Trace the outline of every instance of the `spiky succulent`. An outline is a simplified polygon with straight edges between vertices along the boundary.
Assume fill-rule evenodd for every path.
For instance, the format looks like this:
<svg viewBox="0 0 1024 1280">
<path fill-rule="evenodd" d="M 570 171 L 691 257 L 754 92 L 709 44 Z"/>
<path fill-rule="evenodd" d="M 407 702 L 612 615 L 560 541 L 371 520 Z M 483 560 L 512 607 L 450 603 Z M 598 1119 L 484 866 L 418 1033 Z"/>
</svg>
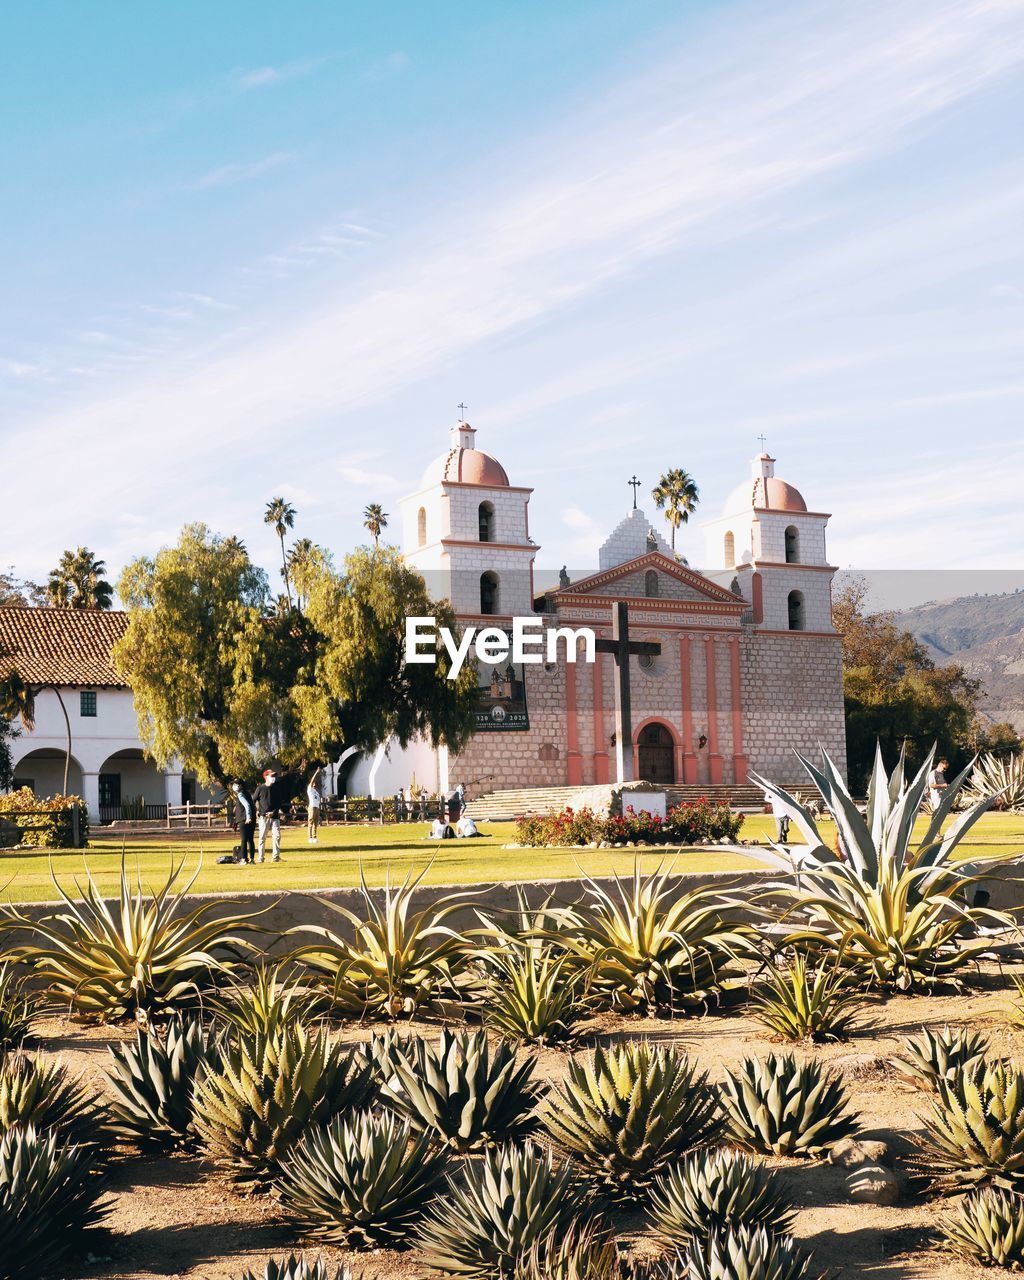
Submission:
<svg viewBox="0 0 1024 1280">
<path fill-rule="evenodd" d="M 644 877 L 637 861 L 631 878 L 616 881 L 614 892 L 589 877 L 584 881 L 585 897 L 580 904 L 548 911 L 552 924 L 543 932 L 588 970 L 588 990 L 596 1003 L 629 1012 L 662 1010 L 681 1012 L 700 1009 L 719 999 L 725 984 L 731 979 L 730 962 L 750 951 L 754 931 L 739 917 L 740 904 L 714 887 L 687 888 L 671 871 L 660 866 Z"/>
<path fill-rule="evenodd" d="M 715 1097 L 704 1074 L 699 1074 L 686 1056 L 672 1049 L 643 1042 L 631 1042 L 611 1047 L 599 1047 L 590 1055 L 569 1060 L 566 1080 L 550 1094 L 542 1116 L 547 1133 L 577 1160 L 582 1171 L 593 1186 L 614 1199 L 636 1200 L 644 1198 L 655 1175 L 670 1162 L 710 1140 L 717 1128 Z"/>
<path fill-rule="evenodd" d="M 720 1087 L 719 1097 L 731 1138 L 742 1148 L 782 1156 L 821 1156 L 840 1140 L 856 1131 L 857 1119 L 849 1111 L 846 1091 L 839 1077 L 828 1072 L 816 1062 L 798 1062 L 791 1053 L 772 1053 L 761 1059 L 747 1058 L 735 1072 L 728 1073 Z"/>
<path fill-rule="evenodd" d="M 359 1050 L 345 1050 L 331 1042 L 325 1031 L 309 1029 L 295 1021 L 277 1035 L 238 1036 L 226 1049 L 220 1067 L 204 1070 L 197 1081 L 194 1103 L 194 1126 L 208 1155 L 235 1180 L 246 1184 L 268 1181 L 309 1126 L 325 1124 L 344 1109 L 361 1106 L 371 1093 L 371 1068 Z"/>
<path fill-rule="evenodd" d="M 54 1131 L 61 1142 L 76 1142 L 83 1145 L 100 1145 L 105 1141 L 106 1111 L 89 1090 L 60 1063 L 47 1061 L 33 1055 L 14 1053 L 0 1059 L 0 1134 L 15 1127 L 31 1125 L 40 1133 Z"/>
<path fill-rule="evenodd" d="M 551 1155 L 531 1144 L 488 1151 L 466 1170 L 465 1181 L 449 1178 L 447 1194 L 435 1203 L 415 1242 L 424 1251 L 426 1264 L 443 1273 L 486 1280 L 508 1276 L 542 1242 L 563 1236 L 579 1218 L 590 1217 L 591 1207 L 580 1193 L 571 1163 L 556 1163 Z"/>
<path fill-rule="evenodd" d="M 822 1271 L 798 1243 L 789 1236 L 773 1234 L 762 1227 L 736 1226 L 713 1232 L 705 1238 L 692 1238 L 682 1253 L 686 1280 L 825 1280 L 831 1273 Z"/>
<path fill-rule="evenodd" d="M 486 1032 L 456 1033 L 444 1028 L 435 1046 L 419 1038 L 392 1039 L 378 1062 L 381 1100 L 409 1119 L 415 1127 L 431 1132 L 434 1139 L 462 1151 L 523 1136 L 536 1128 L 535 1111 L 541 1089 L 531 1082 L 536 1063 L 529 1057 L 518 1063 L 515 1051 L 508 1043 L 489 1044 Z"/>
<path fill-rule="evenodd" d="M 771 1232 L 780 1233 L 789 1230 L 793 1215 L 792 1203 L 777 1172 L 739 1152 L 723 1150 L 696 1152 L 666 1170 L 653 1185 L 649 1211 L 655 1240 L 670 1249 L 682 1245 L 690 1234 L 705 1235 L 712 1231 L 732 1226 L 762 1227 Z"/>
<path fill-rule="evenodd" d="M 850 988 L 850 975 L 837 963 L 823 964 L 811 969 L 805 954 L 798 952 L 786 968 L 773 970 L 769 976 L 767 988 L 754 996 L 752 1015 L 781 1039 L 792 1042 L 811 1040 L 816 1042 L 845 1039 L 861 1005 L 858 993 Z"/>
<path fill-rule="evenodd" d="M 0 1277 L 4 1280 L 35 1280 L 80 1248 L 81 1232 L 100 1221 L 109 1210 L 99 1200 L 102 1185 L 92 1170 L 90 1153 L 83 1146 L 63 1142 L 56 1132 L 40 1133 L 31 1125 L 8 1130 L 0 1138 Z"/>
<path fill-rule="evenodd" d="M 1019 1194 L 988 1188 L 964 1198 L 943 1225 L 945 1241 L 951 1251 L 968 1260 L 983 1265 L 1019 1269 L 1024 1265 L 1024 1199 Z"/>
<path fill-rule="evenodd" d="M 892 1060 L 892 1065 L 898 1073 L 923 1088 L 934 1091 L 940 1080 L 950 1080 L 959 1069 L 976 1064 L 989 1050 L 989 1043 L 983 1035 L 964 1028 L 952 1031 L 947 1025 L 940 1032 L 925 1028 L 916 1036 L 905 1037 L 904 1041 L 903 1056 Z"/>
<path fill-rule="evenodd" d="M 142 1148 L 170 1148 L 188 1141 L 193 1115 L 194 1084 L 201 1069 L 218 1067 L 222 1048 L 221 1037 L 205 1029 L 199 1018 L 171 1019 L 162 1030 L 138 1031 L 135 1042 L 122 1044 L 110 1049 L 112 1064 L 104 1074 L 112 1096 L 110 1105 L 114 1132 Z"/>
<path fill-rule="evenodd" d="M 0 964 L 0 1054 L 21 1047 L 28 1036 L 36 1016 L 36 1003 L 27 990 L 25 979 L 19 976 L 11 964 Z"/>
<path fill-rule="evenodd" d="M 198 872 L 178 888 L 182 864 L 172 865 L 165 883 L 155 894 L 144 891 L 140 874 L 132 885 L 122 859 L 118 904 L 112 907 L 87 870 L 85 885 L 76 884 L 77 896 L 72 896 L 54 879 L 64 907 L 56 913 L 32 918 L 14 906 L 7 909 L 11 927 L 28 938 L 11 953 L 32 967 L 36 976 L 45 982 L 52 997 L 83 1019 L 103 1021 L 134 1017 L 144 1026 L 155 1017 L 193 1005 L 201 994 L 230 972 L 242 950 L 251 949 L 250 935 L 256 927 L 252 914 L 218 915 L 220 904 L 214 901 L 188 906 L 185 901 Z"/>
<path fill-rule="evenodd" d="M 326 1003 L 323 996 L 283 977 L 283 965 L 272 966 L 262 964 L 257 966 L 249 981 L 232 981 L 223 993 L 208 1002 L 214 1016 L 223 1021 L 233 1033 L 271 1036 L 277 1034 L 296 1018 L 307 1020 L 318 1013 Z"/>
<path fill-rule="evenodd" d="M 258 1274 L 250 1270 L 246 1271 L 239 1280 L 356 1280 L 348 1266 L 339 1266 L 334 1272 L 330 1272 L 326 1264 L 320 1258 L 313 1262 L 292 1255 L 280 1262 L 269 1258 L 263 1271 Z"/>
<path fill-rule="evenodd" d="M 1024 1190 L 1024 1071 L 1010 1063 L 981 1060 L 956 1070 L 949 1080 L 939 1080 L 930 1113 L 924 1117 L 924 1132 L 920 1142 L 922 1166 L 942 1184 L 954 1188 L 987 1183 L 1010 1190 Z"/>
<path fill-rule="evenodd" d="M 1006 809 L 1018 811 L 1024 809 L 1024 754 L 1018 752 L 1005 758 L 992 753 L 981 756 L 974 764 L 966 797 L 969 804 L 995 797 L 996 803 Z"/>
<path fill-rule="evenodd" d="M 311 1129 L 294 1148 L 276 1183 L 284 1209 L 305 1236 L 357 1249 L 402 1247 L 442 1187 L 451 1159 L 445 1151 L 432 1149 L 430 1134 L 414 1132 L 411 1125 L 389 1114 L 376 1116 L 362 1111 L 348 1120 L 337 1115 L 326 1128 Z"/>
<path fill-rule="evenodd" d="M 556 1043 L 572 1038 L 577 1023 L 589 1012 L 584 997 L 590 970 L 580 967 L 576 959 L 534 938 L 507 943 L 488 952 L 483 960 L 487 983 L 483 1006 L 485 1023 L 503 1036 L 515 1041 L 540 1044 Z"/>
<path fill-rule="evenodd" d="M 626 1280 L 631 1271 L 608 1232 L 606 1225 L 600 1222 L 573 1225 L 566 1231 L 537 1240 L 517 1264 L 511 1280 Z"/>
</svg>

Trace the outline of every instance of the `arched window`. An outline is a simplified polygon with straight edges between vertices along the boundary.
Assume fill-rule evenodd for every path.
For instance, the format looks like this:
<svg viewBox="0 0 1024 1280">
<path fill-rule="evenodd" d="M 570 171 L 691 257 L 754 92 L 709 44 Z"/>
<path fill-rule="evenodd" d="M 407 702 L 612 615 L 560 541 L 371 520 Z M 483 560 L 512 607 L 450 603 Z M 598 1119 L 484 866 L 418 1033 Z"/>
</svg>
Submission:
<svg viewBox="0 0 1024 1280">
<path fill-rule="evenodd" d="M 480 577 L 480 612 L 484 615 L 493 615 L 498 613 L 498 592 L 499 584 L 497 574 L 491 571 L 486 571 Z"/>
<path fill-rule="evenodd" d="M 421 507 L 418 512 L 417 523 L 417 529 L 418 545 L 421 547 L 425 545 L 427 540 L 427 517 L 425 508 Z"/>
<path fill-rule="evenodd" d="M 645 595 L 649 598 L 655 598 L 659 596 L 660 592 L 660 586 L 658 572 L 650 568 L 645 575 Z"/>
<path fill-rule="evenodd" d="M 481 542 L 491 542 L 495 541 L 494 530 L 494 508 L 492 503 L 484 500 L 479 507 L 479 538 Z"/>
<path fill-rule="evenodd" d="M 724 537 L 724 566 L 727 568 L 735 568 L 735 540 L 733 532 L 729 530 Z"/>
<path fill-rule="evenodd" d="M 788 600 L 788 625 L 790 630 L 803 630 L 805 625 L 804 618 L 804 601 L 802 593 L 796 589 L 789 593 Z"/>
<path fill-rule="evenodd" d="M 799 530 L 794 526 L 788 526 L 785 531 L 785 559 L 787 563 L 799 563 Z"/>
</svg>

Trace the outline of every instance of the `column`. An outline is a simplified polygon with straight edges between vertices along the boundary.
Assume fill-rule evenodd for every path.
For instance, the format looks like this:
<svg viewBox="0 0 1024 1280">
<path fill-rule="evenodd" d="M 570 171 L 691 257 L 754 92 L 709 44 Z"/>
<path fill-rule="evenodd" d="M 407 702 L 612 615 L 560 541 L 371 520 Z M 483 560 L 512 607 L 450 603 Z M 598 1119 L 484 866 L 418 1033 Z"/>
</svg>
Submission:
<svg viewBox="0 0 1024 1280">
<path fill-rule="evenodd" d="M 690 647 L 690 637 L 684 634 L 680 639 L 681 699 L 681 719 L 683 730 L 682 769 L 679 775 L 685 784 L 695 784 L 698 779 L 697 759 L 693 747 L 692 690 L 692 677 Z"/>
<path fill-rule="evenodd" d="M 87 810 L 90 823 L 100 823 L 99 779 L 99 772 L 87 772 L 83 770 L 82 775 L 82 797 Z"/>
<path fill-rule="evenodd" d="M 716 659 L 716 645 L 713 637 L 708 635 L 704 637 L 708 718 L 709 780 L 711 785 L 720 785 L 723 780 L 723 768 L 718 739 L 718 710 L 715 663 Z"/>
<path fill-rule="evenodd" d="M 733 737 L 733 782 L 738 785 L 743 784 L 747 781 L 748 763 L 743 744 L 743 721 L 741 687 L 739 637 L 734 635 L 729 640 L 731 679 L 731 694 Z"/>
<path fill-rule="evenodd" d="M 565 662 L 564 666 L 566 687 L 566 735 L 567 757 L 567 783 L 572 786 L 582 785 L 582 758 L 579 751 L 578 736 L 576 684 L 576 663 Z"/>
<path fill-rule="evenodd" d="M 594 752 L 593 756 L 594 774 L 594 782 L 598 784 L 608 783 L 609 779 L 609 759 L 606 742 L 603 697 L 604 686 L 603 679 L 603 654 L 597 651 L 592 667 Z"/>
<path fill-rule="evenodd" d="M 164 775 L 164 803 L 168 806 L 179 806 L 183 803 L 182 798 L 183 791 L 182 786 L 182 772 L 178 770 L 165 770 Z"/>
</svg>

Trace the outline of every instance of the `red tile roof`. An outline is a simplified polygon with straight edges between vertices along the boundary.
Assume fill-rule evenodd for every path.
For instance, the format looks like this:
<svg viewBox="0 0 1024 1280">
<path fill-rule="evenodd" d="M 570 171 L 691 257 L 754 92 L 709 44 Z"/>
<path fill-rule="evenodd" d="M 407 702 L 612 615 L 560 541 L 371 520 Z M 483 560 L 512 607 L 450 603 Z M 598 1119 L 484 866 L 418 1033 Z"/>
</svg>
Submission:
<svg viewBox="0 0 1024 1280">
<path fill-rule="evenodd" d="M 14 666 L 28 684 L 55 684 L 63 686 L 125 686 L 125 682 L 115 670 L 110 656 L 113 645 L 125 633 L 128 614 L 94 609 L 82 610 L 47 607 L 0 607 L 0 674 Z"/>
</svg>

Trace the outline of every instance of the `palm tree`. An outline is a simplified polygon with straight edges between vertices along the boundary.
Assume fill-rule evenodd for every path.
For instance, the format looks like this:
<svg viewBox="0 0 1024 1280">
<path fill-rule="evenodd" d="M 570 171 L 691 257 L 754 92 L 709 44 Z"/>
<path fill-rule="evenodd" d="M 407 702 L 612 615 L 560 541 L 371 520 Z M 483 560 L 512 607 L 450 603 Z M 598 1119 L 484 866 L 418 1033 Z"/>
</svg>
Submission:
<svg viewBox="0 0 1024 1280">
<path fill-rule="evenodd" d="M 104 577 L 106 570 L 105 562 L 99 559 L 86 547 L 80 546 L 74 552 L 67 550 L 63 552 L 57 567 L 50 572 L 46 589 L 47 596 L 52 604 L 61 608 L 110 610 L 113 600 L 113 589 Z"/>
<path fill-rule="evenodd" d="M 379 539 L 382 532 L 388 525 L 388 516 L 379 503 L 371 503 L 364 509 L 364 527 L 372 534 L 375 548 L 379 546 Z"/>
<path fill-rule="evenodd" d="M 288 601 L 291 605 L 291 594 L 287 558 L 285 550 L 285 532 L 293 528 L 296 514 L 294 507 L 282 497 L 274 497 L 266 506 L 264 519 L 266 524 L 274 527 L 281 543 L 282 569 Z"/>
<path fill-rule="evenodd" d="M 326 553 L 308 537 L 296 540 L 288 554 L 288 564 L 291 582 L 295 589 L 298 606 L 303 609 L 308 600 L 311 575 L 315 569 L 325 564 L 327 560 Z"/>
<path fill-rule="evenodd" d="M 671 547 L 674 554 L 676 531 L 681 523 L 686 523 L 699 502 L 699 490 L 694 480 L 685 470 L 675 468 L 670 470 L 661 477 L 658 484 L 652 491 L 652 497 L 658 510 L 665 509 L 666 518 L 671 527 Z"/>
</svg>

